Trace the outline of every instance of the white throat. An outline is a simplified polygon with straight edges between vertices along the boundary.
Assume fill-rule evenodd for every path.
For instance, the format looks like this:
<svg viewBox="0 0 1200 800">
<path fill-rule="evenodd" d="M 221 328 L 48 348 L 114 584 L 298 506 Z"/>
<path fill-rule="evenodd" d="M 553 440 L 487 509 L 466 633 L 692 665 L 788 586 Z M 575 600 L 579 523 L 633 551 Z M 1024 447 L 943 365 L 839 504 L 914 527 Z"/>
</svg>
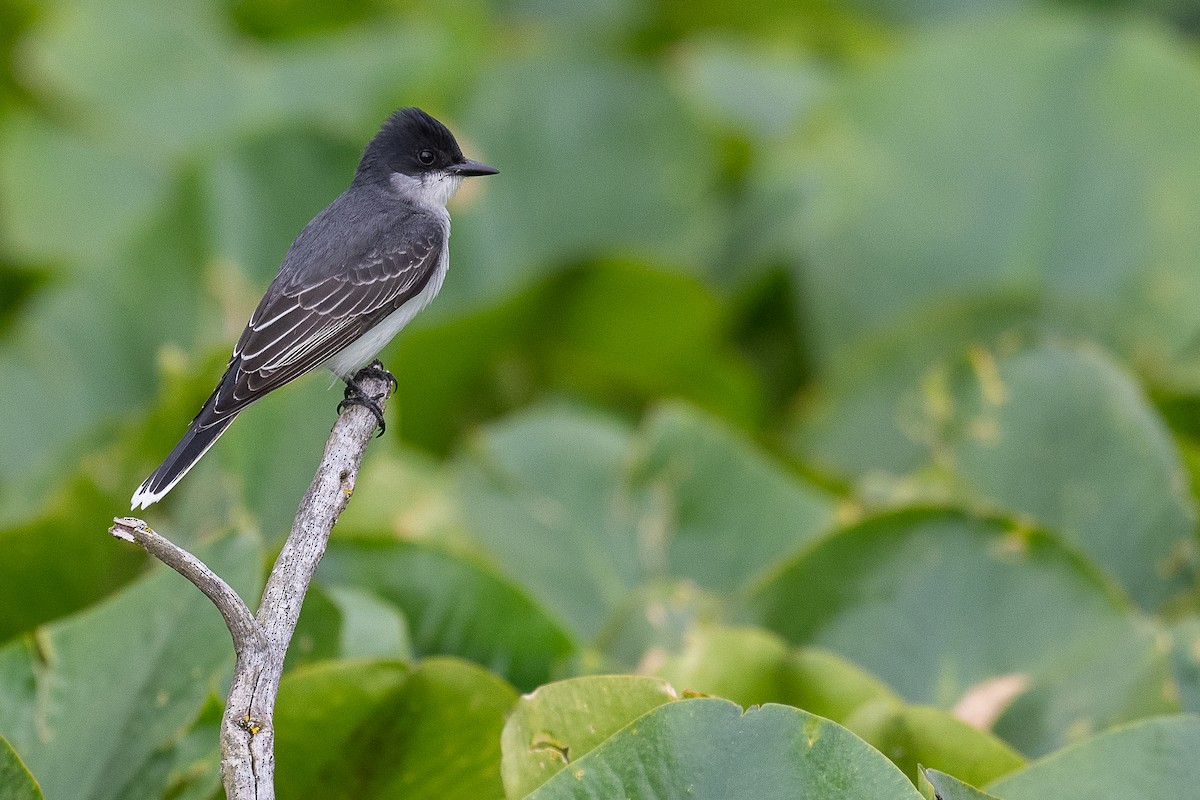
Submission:
<svg viewBox="0 0 1200 800">
<path fill-rule="evenodd" d="M 447 204 L 463 180 L 463 176 L 440 171 L 415 177 L 399 173 L 392 173 L 390 177 L 391 184 L 399 194 L 420 206 L 436 211 L 444 212 Z"/>
</svg>

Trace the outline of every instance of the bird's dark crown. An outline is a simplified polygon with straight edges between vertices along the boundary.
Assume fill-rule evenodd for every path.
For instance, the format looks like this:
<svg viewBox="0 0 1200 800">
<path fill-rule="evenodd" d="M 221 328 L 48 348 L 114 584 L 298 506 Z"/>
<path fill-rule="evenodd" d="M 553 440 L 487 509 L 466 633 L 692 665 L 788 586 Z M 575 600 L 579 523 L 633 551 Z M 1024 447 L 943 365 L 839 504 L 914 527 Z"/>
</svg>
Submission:
<svg viewBox="0 0 1200 800">
<path fill-rule="evenodd" d="M 464 157 L 452 133 L 440 122 L 419 108 L 407 106 L 392 113 L 366 147 L 357 171 L 357 178 L 371 180 L 382 179 L 395 172 L 413 176 L 438 170 L 463 161 Z"/>
</svg>

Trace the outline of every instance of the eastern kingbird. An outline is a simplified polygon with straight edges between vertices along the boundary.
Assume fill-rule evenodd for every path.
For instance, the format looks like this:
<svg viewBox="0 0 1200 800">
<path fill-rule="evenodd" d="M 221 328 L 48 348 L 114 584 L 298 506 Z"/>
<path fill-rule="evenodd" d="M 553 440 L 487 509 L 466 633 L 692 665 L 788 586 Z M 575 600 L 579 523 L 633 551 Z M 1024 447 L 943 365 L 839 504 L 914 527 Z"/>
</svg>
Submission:
<svg viewBox="0 0 1200 800">
<path fill-rule="evenodd" d="M 307 224 L 294 241 L 238 342 L 222 378 L 168 458 L 135 490 L 131 507 L 144 508 L 161 499 L 211 447 L 239 412 L 268 393 L 319 367 L 326 367 L 348 382 L 347 403 L 371 399 L 354 393 L 352 379 L 438 293 L 447 272 L 450 219 L 445 206 L 465 177 L 495 174 L 497 169 L 464 157 L 453 135 L 444 125 L 416 107 L 395 111 L 367 146 L 350 187 Z"/>
</svg>

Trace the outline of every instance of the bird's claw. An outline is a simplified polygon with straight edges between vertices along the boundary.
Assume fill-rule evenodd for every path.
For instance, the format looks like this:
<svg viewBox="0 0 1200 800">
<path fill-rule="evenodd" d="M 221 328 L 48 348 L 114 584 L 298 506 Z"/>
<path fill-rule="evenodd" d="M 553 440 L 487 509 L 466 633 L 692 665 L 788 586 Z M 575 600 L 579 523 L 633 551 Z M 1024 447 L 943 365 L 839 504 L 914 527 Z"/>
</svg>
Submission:
<svg viewBox="0 0 1200 800">
<path fill-rule="evenodd" d="M 383 364 L 379 359 L 375 359 L 369 364 L 358 371 L 352 381 L 357 382 L 364 378 L 372 378 L 384 381 L 388 384 L 388 396 L 398 388 L 398 382 L 395 376 L 389 371 L 385 369 Z"/>
<path fill-rule="evenodd" d="M 380 402 L 397 387 L 396 378 L 389 372 L 384 369 L 381 361 L 375 360 L 369 365 L 363 368 L 347 383 L 343 399 L 336 408 L 339 414 L 351 406 L 360 406 L 366 409 L 374 416 L 379 430 L 377 437 L 382 436 L 386 429 L 386 425 L 382 408 Z M 385 394 L 372 396 L 363 391 L 358 382 L 365 378 L 373 378 L 387 382 L 389 388 Z"/>
</svg>

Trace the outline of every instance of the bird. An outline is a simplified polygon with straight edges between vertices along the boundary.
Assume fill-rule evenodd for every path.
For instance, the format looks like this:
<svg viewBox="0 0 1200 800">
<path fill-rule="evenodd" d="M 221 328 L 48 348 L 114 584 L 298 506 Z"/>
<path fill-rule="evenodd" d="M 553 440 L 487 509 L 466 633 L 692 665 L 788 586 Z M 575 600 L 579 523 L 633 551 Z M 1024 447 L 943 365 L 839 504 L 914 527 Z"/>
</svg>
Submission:
<svg viewBox="0 0 1200 800">
<path fill-rule="evenodd" d="M 132 494 L 132 509 L 145 508 L 162 499 L 205 454 L 241 411 L 267 394 L 309 372 L 325 367 L 347 382 L 345 398 L 338 406 L 339 413 L 348 404 L 365 405 L 375 415 L 382 434 L 384 417 L 376 401 L 358 389 L 355 375 L 368 374 L 396 381 L 373 357 L 438 294 L 448 271 L 450 220 L 446 205 L 466 177 L 498 174 L 495 168 L 465 157 L 448 127 L 416 107 L 393 111 L 365 148 L 350 186 L 301 229 L 235 346 L 225 372 L 175 448 Z"/>
</svg>

